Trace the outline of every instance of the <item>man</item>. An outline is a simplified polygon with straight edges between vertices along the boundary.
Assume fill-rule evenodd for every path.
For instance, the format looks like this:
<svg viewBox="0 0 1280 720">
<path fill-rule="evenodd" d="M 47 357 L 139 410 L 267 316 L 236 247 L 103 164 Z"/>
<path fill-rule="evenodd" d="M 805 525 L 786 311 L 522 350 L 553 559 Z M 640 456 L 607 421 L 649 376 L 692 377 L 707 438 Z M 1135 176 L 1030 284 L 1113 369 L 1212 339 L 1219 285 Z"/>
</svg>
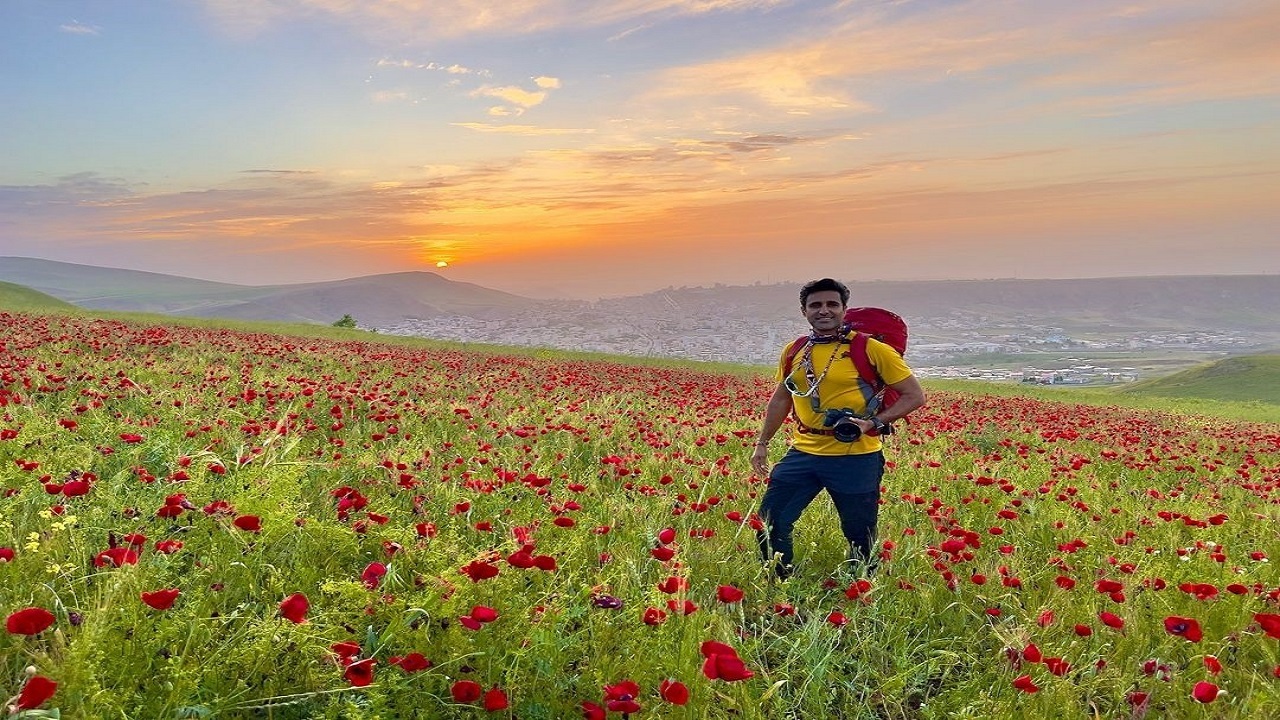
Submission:
<svg viewBox="0 0 1280 720">
<path fill-rule="evenodd" d="M 784 349 L 776 375 L 778 385 L 767 406 L 761 432 L 750 463 L 758 475 L 771 478 L 758 511 L 765 525 L 757 537 L 766 563 L 776 561 L 775 572 L 785 579 L 794 567 L 792 530 L 804 510 L 824 488 L 830 494 L 840 519 L 842 531 L 850 546 L 848 559 L 873 569 L 877 559 L 874 546 L 884 460 L 880 437 L 891 432 L 891 424 L 924 404 L 925 392 L 895 349 L 877 340 L 867 339 L 867 356 L 883 382 L 901 395 L 892 406 L 867 413 L 867 401 L 860 386 L 843 321 L 849 297 L 849 288 L 834 279 L 826 278 L 808 283 L 800 291 L 801 310 L 813 331 L 786 368 L 791 347 Z M 770 473 L 767 446 L 789 414 L 797 420 L 791 447 Z M 851 409 L 856 416 L 842 421 L 856 425 L 858 437 L 850 441 L 851 432 L 836 432 L 825 424 L 828 410 Z"/>
</svg>

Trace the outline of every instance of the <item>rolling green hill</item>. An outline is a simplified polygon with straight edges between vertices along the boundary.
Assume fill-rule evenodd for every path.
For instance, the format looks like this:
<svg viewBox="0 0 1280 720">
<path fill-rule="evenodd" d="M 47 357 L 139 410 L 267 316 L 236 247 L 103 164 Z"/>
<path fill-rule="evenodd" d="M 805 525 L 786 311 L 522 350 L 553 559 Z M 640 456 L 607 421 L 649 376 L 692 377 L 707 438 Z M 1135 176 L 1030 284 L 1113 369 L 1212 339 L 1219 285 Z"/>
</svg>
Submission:
<svg viewBox="0 0 1280 720">
<path fill-rule="evenodd" d="M 0 281 L 0 311 L 36 312 L 51 311 L 63 311 L 72 310 L 77 307 L 54 297 L 20 285 Z"/>
<path fill-rule="evenodd" d="M 1196 398 L 1209 400 L 1246 401 L 1280 404 L 1280 354 L 1232 357 L 1199 366 L 1168 376 L 1134 384 L 1124 388 L 1123 393 L 1167 397 Z"/>
</svg>

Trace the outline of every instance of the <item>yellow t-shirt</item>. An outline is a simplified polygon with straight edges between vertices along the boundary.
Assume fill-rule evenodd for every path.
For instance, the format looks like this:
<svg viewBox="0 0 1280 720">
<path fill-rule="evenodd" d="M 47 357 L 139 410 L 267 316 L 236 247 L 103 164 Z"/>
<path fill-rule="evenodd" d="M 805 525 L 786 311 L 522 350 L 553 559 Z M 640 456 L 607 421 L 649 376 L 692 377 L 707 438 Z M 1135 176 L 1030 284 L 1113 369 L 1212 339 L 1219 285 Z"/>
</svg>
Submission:
<svg viewBox="0 0 1280 720">
<path fill-rule="evenodd" d="M 851 345 L 845 341 L 814 344 L 810 353 L 814 376 L 819 378 L 817 392 L 820 409 L 816 413 L 811 405 L 812 397 L 793 396 L 794 412 L 799 421 L 809 428 L 824 429 L 823 422 L 826 410 L 848 408 L 860 415 L 866 411 L 866 401 L 859 386 L 857 369 L 849 355 Z M 882 443 L 878 436 L 863 435 L 852 443 L 842 442 L 829 435 L 800 432 L 798 426 L 793 432 L 793 447 L 804 452 L 817 455 L 846 455 L 872 453 L 881 449 Z M 867 347 L 868 358 L 886 384 L 898 383 L 911 376 L 912 372 L 903 359 L 891 346 L 869 337 Z M 810 388 L 802 360 L 806 351 L 803 346 L 793 359 L 790 376 L 783 376 L 788 344 L 781 353 L 775 378 L 779 383 L 790 377 L 797 392 L 804 393 Z"/>
</svg>

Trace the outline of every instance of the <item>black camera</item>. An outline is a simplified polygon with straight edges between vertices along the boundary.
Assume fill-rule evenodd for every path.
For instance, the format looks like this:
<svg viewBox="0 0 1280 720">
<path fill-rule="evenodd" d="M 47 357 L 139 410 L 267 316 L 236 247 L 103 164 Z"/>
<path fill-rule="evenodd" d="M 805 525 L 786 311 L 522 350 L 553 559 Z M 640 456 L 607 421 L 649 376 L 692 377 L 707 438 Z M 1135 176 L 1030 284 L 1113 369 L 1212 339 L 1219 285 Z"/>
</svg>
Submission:
<svg viewBox="0 0 1280 720">
<path fill-rule="evenodd" d="M 838 441 L 850 443 L 859 439 L 862 434 L 861 428 L 853 419 L 860 417 L 850 409 L 828 409 L 825 414 L 823 422 L 824 427 L 831 428 L 833 437 Z"/>
</svg>

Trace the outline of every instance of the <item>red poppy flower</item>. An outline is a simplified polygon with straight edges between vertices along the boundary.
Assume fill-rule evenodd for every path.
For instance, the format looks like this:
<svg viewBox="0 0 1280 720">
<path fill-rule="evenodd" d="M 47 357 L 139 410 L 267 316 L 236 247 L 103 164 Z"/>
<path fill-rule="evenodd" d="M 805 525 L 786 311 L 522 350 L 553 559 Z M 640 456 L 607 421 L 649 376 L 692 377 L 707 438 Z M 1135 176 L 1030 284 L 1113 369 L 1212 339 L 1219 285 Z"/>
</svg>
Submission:
<svg viewBox="0 0 1280 720">
<path fill-rule="evenodd" d="M 834 611 L 828 615 L 827 620 L 828 623 L 838 627 L 842 627 L 847 624 L 847 617 L 842 612 Z"/>
<path fill-rule="evenodd" d="M 1043 658 L 1041 650 L 1034 643 L 1030 643 L 1022 652 L 1022 657 L 1029 662 L 1036 663 L 1040 663 Z"/>
<path fill-rule="evenodd" d="M 343 675 L 353 687 L 364 687 L 370 685 L 374 679 L 374 666 L 376 662 L 376 658 L 368 658 L 351 663 L 348 665 Z"/>
<path fill-rule="evenodd" d="M 1214 598 L 1219 592 L 1216 586 L 1205 583 L 1183 583 L 1179 585 L 1179 589 L 1186 593 L 1190 594 L 1201 600 L 1208 600 Z"/>
<path fill-rule="evenodd" d="M 693 601 L 686 599 L 682 602 L 674 600 L 667 600 L 667 607 L 672 612 L 677 612 L 685 616 L 687 616 L 697 611 L 698 607 Z"/>
<path fill-rule="evenodd" d="M 103 567 L 107 566 L 120 567 L 131 564 L 136 564 L 138 559 L 138 553 L 129 547 L 122 546 L 108 549 L 97 554 L 94 558 L 94 563 L 95 567 Z"/>
<path fill-rule="evenodd" d="M 494 686 L 483 695 L 483 706 L 486 711 L 495 712 L 505 709 L 509 707 L 509 701 L 505 692 Z"/>
<path fill-rule="evenodd" d="M 664 701 L 677 705 L 683 706 L 688 702 L 690 695 L 688 688 L 681 682 L 667 679 L 661 682 L 659 687 L 660 695 Z"/>
<path fill-rule="evenodd" d="M 658 535 L 658 540 L 665 545 L 665 544 L 669 544 L 675 540 L 676 532 L 673 528 L 664 528 Z"/>
<path fill-rule="evenodd" d="M 155 545 L 155 550 L 163 554 L 171 554 L 176 552 L 183 547 L 183 543 L 181 541 L 170 539 L 157 541 Z"/>
<path fill-rule="evenodd" d="M 419 652 L 412 652 L 402 657 L 398 656 L 393 657 L 388 660 L 389 664 L 398 665 L 405 673 L 414 673 L 431 667 L 433 663 Z"/>
<path fill-rule="evenodd" d="M 851 600 L 862 599 L 866 600 L 865 596 L 872 588 L 872 584 L 867 579 L 859 579 L 850 584 L 845 593 L 846 597 Z"/>
<path fill-rule="evenodd" d="M 519 569 L 529 569 L 534 567 L 534 561 L 532 553 L 528 550 L 523 549 L 509 555 L 506 561 L 511 565 Z"/>
<path fill-rule="evenodd" d="M 1053 675 L 1058 676 L 1066 675 L 1070 670 L 1071 665 L 1060 657 L 1051 657 L 1043 660 L 1046 667 Z"/>
<path fill-rule="evenodd" d="M 473 582 L 477 582 L 497 576 L 499 573 L 499 568 L 492 563 L 476 560 L 461 568 L 460 572 L 470 578 Z"/>
<path fill-rule="evenodd" d="M 212 515 L 220 513 L 234 514 L 233 506 L 225 500 L 216 500 L 206 505 L 202 508 L 202 512 L 207 515 Z"/>
<path fill-rule="evenodd" d="M 0 547 L 0 562 L 9 562 L 13 560 L 15 556 L 15 552 L 12 548 L 6 547 Z"/>
<path fill-rule="evenodd" d="M 1125 625 L 1125 621 L 1118 616 L 1112 613 L 1103 611 L 1099 615 L 1100 620 L 1106 625 L 1114 629 L 1123 629 Z"/>
<path fill-rule="evenodd" d="M 233 521 L 233 525 L 242 530 L 252 532 L 260 532 L 261 528 L 261 521 L 258 515 L 242 515 L 237 517 Z"/>
<path fill-rule="evenodd" d="M 280 615 L 288 620 L 298 624 L 302 624 L 306 623 L 306 615 L 309 609 L 309 602 L 306 596 L 301 593 L 295 593 L 281 602 L 279 606 Z"/>
<path fill-rule="evenodd" d="M 18 710 L 28 710 L 37 708 L 52 697 L 56 690 L 58 683 L 40 675 L 34 675 L 27 680 L 18 697 L 15 706 Z"/>
<path fill-rule="evenodd" d="M 471 680 L 459 680 L 454 682 L 449 691 L 455 702 L 462 703 L 471 703 L 481 698 L 483 690 L 479 683 Z"/>
<path fill-rule="evenodd" d="M 652 607 L 647 607 L 643 614 L 643 622 L 647 625 L 654 626 L 662 624 L 666 619 L 666 613 L 658 608 Z"/>
<path fill-rule="evenodd" d="M 61 491 L 63 495 L 69 498 L 86 495 L 90 489 L 90 484 L 84 480 L 71 480 L 64 484 Z"/>
<path fill-rule="evenodd" d="M 604 708 L 594 703 L 587 701 L 581 702 L 582 715 L 585 720 L 606 720 L 606 712 Z"/>
<path fill-rule="evenodd" d="M 486 623 L 494 621 L 499 617 L 497 611 L 492 608 L 485 606 L 473 606 L 470 616 L 481 623 Z"/>
<path fill-rule="evenodd" d="M 1199 623 L 1195 619 L 1176 616 L 1169 616 L 1164 619 L 1164 626 L 1167 632 L 1174 635 L 1180 636 L 1192 642 L 1199 642 L 1202 638 L 1202 631 Z"/>
<path fill-rule="evenodd" d="M 165 610 L 169 609 L 180 594 L 180 590 L 176 588 L 171 588 L 150 592 L 142 592 L 140 595 L 142 601 L 147 605 L 157 610 Z"/>
<path fill-rule="evenodd" d="M 331 650 L 345 666 L 352 659 L 359 656 L 361 652 L 361 648 L 358 643 L 347 641 L 331 644 Z"/>
<path fill-rule="evenodd" d="M 557 562 L 554 557 L 547 555 L 538 555 L 533 558 L 534 566 L 541 570 L 550 572 L 557 570 Z"/>
<path fill-rule="evenodd" d="M 1221 673 L 1222 669 L 1221 663 L 1214 655 L 1207 655 L 1203 657 L 1203 662 L 1206 669 L 1211 675 L 1217 675 Z"/>
<path fill-rule="evenodd" d="M 664 546 L 651 549 L 650 553 L 652 557 L 663 562 L 671 560 L 675 554 L 675 550 L 672 548 Z"/>
<path fill-rule="evenodd" d="M 753 677 L 754 673 L 748 669 L 732 647 L 716 641 L 704 641 L 700 647 L 700 652 L 705 658 L 702 669 L 705 676 L 711 679 L 721 679 L 729 682 L 743 680 Z"/>
<path fill-rule="evenodd" d="M 717 589 L 717 597 L 723 603 L 733 603 L 741 601 L 744 596 L 744 591 L 736 587 L 729 585 L 720 585 Z"/>
<path fill-rule="evenodd" d="M 1123 584 L 1117 581 L 1108 579 L 1097 580 L 1095 584 L 1095 589 L 1100 593 L 1106 593 L 1108 594 L 1123 591 Z"/>
<path fill-rule="evenodd" d="M 1259 624 L 1266 635 L 1273 638 L 1280 639 L 1280 614 L 1255 613 L 1253 617 L 1255 621 Z"/>
<path fill-rule="evenodd" d="M 1206 681 L 1199 681 L 1194 687 L 1192 693 L 1192 698 L 1198 702 L 1207 704 L 1216 700 L 1222 692 L 1216 684 Z"/>
<path fill-rule="evenodd" d="M 605 707 L 609 712 L 634 713 L 641 711 L 641 707 L 636 700 L 640 692 L 639 685 L 629 679 L 616 684 L 605 686 Z"/>
<path fill-rule="evenodd" d="M 1013 680 L 1013 687 L 1027 693 L 1033 693 L 1038 692 L 1041 688 L 1034 683 L 1029 675 L 1024 674 Z"/>
<path fill-rule="evenodd" d="M 362 582 L 367 589 L 376 589 L 387 572 L 387 568 L 385 564 L 378 562 L 371 562 L 366 566 L 361 575 Z"/>
<path fill-rule="evenodd" d="M 38 607 L 30 607 L 12 613 L 7 617 L 6 626 L 7 631 L 12 634 L 33 635 L 42 632 L 54 624 L 55 616 L 45 609 Z"/>
<path fill-rule="evenodd" d="M 688 581 L 682 578 L 675 576 L 670 576 L 658 584 L 657 588 L 662 592 L 669 594 L 675 594 L 688 588 Z"/>
</svg>

